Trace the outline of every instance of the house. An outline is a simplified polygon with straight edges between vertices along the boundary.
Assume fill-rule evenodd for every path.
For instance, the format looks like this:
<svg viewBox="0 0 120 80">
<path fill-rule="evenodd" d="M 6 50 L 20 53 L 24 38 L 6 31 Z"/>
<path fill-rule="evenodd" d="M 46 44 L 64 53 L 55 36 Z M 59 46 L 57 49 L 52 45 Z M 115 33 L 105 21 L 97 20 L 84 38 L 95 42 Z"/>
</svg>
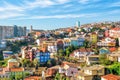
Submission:
<svg viewBox="0 0 120 80">
<path fill-rule="evenodd" d="M 78 46 L 83 46 L 84 44 L 85 38 L 81 37 L 76 38 L 78 39 Z"/>
<path fill-rule="evenodd" d="M 94 54 L 94 51 L 92 49 L 88 48 L 81 48 L 72 52 L 74 53 L 71 55 L 70 56 L 75 58 L 81 61 L 85 61 L 86 60 L 86 56 L 92 54 Z"/>
<path fill-rule="evenodd" d="M 103 47 L 99 49 L 99 54 L 109 54 L 110 53 L 109 49 L 108 49 L 104 47 Z"/>
<path fill-rule="evenodd" d="M 24 78 L 24 80 L 39 80 L 43 79 L 39 76 L 31 76 Z"/>
<path fill-rule="evenodd" d="M 47 50 L 51 53 L 56 53 L 57 51 L 57 45 L 55 41 L 49 41 L 49 43 L 47 47 Z"/>
<path fill-rule="evenodd" d="M 114 53 L 107 55 L 108 59 L 111 61 L 115 61 L 120 62 L 120 54 L 119 53 L 113 54 Z"/>
<path fill-rule="evenodd" d="M 77 79 L 75 80 L 92 80 L 93 79 L 92 75 L 85 74 L 84 72 L 80 71 L 79 70 L 78 74 L 75 75 Z"/>
<path fill-rule="evenodd" d="M 48 61 L 49 59 L 50 61 L 50 52 L 48 51 L 42 51 L 44 50 L 40 51 L 36 53 L 36 57 L 40 63 L 44 63 Z"/>
<path fill-rule="evenodd" d="M 71 45 L 71 40 L 68 38 L 64 38 L 63 42 L 64 40 L 64 48 L 65 48 Z"/>
<path fill-rule="evenodd" d="M 86 64 L 89 65 L 99 63 L 99 55 L 90 55 L 86 56 Z"/>
<path fill-rule="evenodd" d="M 58 65 L 56 66 L 51 67 L 46 70 L 46 76 L 54 76 L 59 70 L 59 66 Z"/>
<path fill-rule="evenodd" d="M 120 80 L 120 76 L 115 75 L 111 74 L 107 74 L 109 75 L 105 75 L 101 77 L 101 80 Z"/>
<path fill-rule="evenodd" d="M 120 37 L 120 28 L 116 27 L 109 30 L 109 36 L 112 37 L 116 38 Z"/>
<path fill-rule="evenodd" d="M 11 51 L 3 51 L 3 58 L 5 59 L 13 55 L 13 52 Z"/>
<path fill-rule="evenodd" d="M 35 49 L 31 47 L 22 47 L 21 50 L 23 60 L 25 58 L 30 60 L 31 61 L 35 58 L 36 54 L 36 49 Z"/>
<path fill-rule="evenodd" d="M 64 48 L 64 43 L 62 39 L 57 39 L 57 49 L 59 50 Z"/>
<path fill-rule="evenodd" d="M 80 71 L 76 74 L 76 78 L 78 78 L 75 80 L 99 80 L 94 78 L 98 77 L 99 78 L 101 77 L 99 76 L 103 76 L 105 72 L 104 67 L 105 66 L 99 65 L 92 65 L 94 66 L 86 67 L 85 67 Z"/>
<path fill-rule="evenodd" d="M 76 46 L 78 46 L 78 40 L 75 36 L 75 38 L 70 38 L 71 40 L 71 45 Z"/>
<path fill-rule="evenodd" d="M 19 66 L 19 62 L 15 59 L 9 59 L 8 62 L 8 68 L 20 67 Z"/>
<path fill-rule="evenodd" d="M 94 31 L 94 33 L 91 33 L 90 38 L 91 42 L 93 43 L 97 43 L 97 35 Z"/>
<path fill-rule="evenodd" d="M 89 74 L 87 75 L 92 75 L 95 76 L 93 75 L 103 76 L 105 74 L 105 70 L 104 66 L 100 65 L 92 65 L 94 66 L 86 67 L 84 69 L 84 73 Z"/>
<path fill-rule="evenodd" d="M 78 71 L 78 69 L 76 65 L 72 63 L 67 62 L 63 62 L 59 68 L 59 73 L 63 74 L 63 73 L 68 77 L 70 77 L 75 76 L 75 75 Z"/>
</svg>

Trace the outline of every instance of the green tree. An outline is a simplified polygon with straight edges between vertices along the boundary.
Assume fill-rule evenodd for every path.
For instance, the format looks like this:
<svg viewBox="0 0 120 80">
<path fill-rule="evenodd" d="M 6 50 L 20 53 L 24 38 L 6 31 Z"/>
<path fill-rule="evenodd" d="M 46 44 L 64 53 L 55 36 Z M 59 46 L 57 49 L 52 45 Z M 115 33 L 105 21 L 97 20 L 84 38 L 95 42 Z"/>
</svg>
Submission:
<svg viewBox="0 0 120 80">
<path fill-rule="evenodd" d="M 34 59 L 33 63 L 36 68 L 37 68 L 37 67 L 39 63 L 38 59 Z"/>
<path fill-rule="evenodd" d="M 10 75 L 9 79 L 10 77 L 10 80 L 14 80 L 15 79 L 15 75 Z"/>
<path fill-rule="evenodd" d="M 109 66 L 108 68 L 112 74 L 119 75 L 120 75 L 120 63 L 119 62 L 115 62 L 115 63 Z"/>
<path fill-rule="evenodd" d="M 59 56 L 62 56 L 64 52 L 63 48 L 62 50 L 61 48 L 59 51 L 58 49 Z"/>
<path fill-rule="evenodd" d="M 15 80 L 22 80 L 23 78 L 23 76 L 21 75 L 15 75 Z"/>
<path fill-rule="evenodd" d="M 107 58 L 107 55 L 105 54 L 101 54 L 99 59 L 101 64 L 108 65 L 112 64 L 111 63 Z"/>
</svg>

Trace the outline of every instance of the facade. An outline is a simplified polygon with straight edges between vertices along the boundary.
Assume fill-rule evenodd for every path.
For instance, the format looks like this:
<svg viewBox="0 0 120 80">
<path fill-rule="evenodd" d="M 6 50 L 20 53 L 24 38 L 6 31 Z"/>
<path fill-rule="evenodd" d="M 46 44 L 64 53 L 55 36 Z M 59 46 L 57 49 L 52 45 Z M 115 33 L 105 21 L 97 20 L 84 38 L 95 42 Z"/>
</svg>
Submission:
<svg viewBox="0 0 120 80">
<path fill-rule="evenodd" d="M 120 28 L 116 28 L 118 27 L 114 28 L 113 28 L 109 30 L 109 36 L 112 37 L 116 38 L 120 37 Z"/>
<path fill-rule="evenodd" d="M 19 27 L 15 25 L 13 26 L 0 26 L 0 40 L 5 39 L 17 37 L 26 36 L 26 27 Z"/>
<path fill-rule="evenodd" d="M 74 77 L 75 75 L 78 71 L 78 69 L 75 64 L 67 62 L 63 62 L 61 66 L 59 68 L 59 73 L 62 74 L 64 73 L 67 77 Z"/>
<path fill-rule="evenodd" d="M 93 43 L 97 43 L 97 34 L 95 33 L 91 33 L 90 38 L 91 42 Z"/>
<path fill-rule="evenodd" d="M 64 48 L 65 48 L 71 45 L 71 40 L 68 38 L 64 38 Z"/>
<path fill-rule="evenodd" d="M 110 53 L 109 49 L 108 49 L 104 47 L 99 49 L 99 54 L 109 54 Z"/>
<path fill-rule="evenodd" d="M 49 59 L 50 61 L 50 52 L 45 52 L 39 51 L 41 52 L 37 52 L 36 57 L 40 63 L 44 63 L 48 61 Z"/>
<path fill-rule="evenodd" d="M 84 44 L 85 39 L 81 37 L 78 37 L 78 46 L 83 46 Z"/>
<path fill-rule="evenodd" d="M 9 59 L 8 62 L 8 68 L 20 67 L 19 66 L 19 62 L 15 59 Z"/>
<path fill-rule="evenodd" d="M 5 59 L 13 55 L 13 52 L 11 51 L 3 51 L 3 58 Z"/>
<path fill-rule="evenodd" d="M 78 39 L 76 38 L 71 38 L 71 45 L 76 46 L 78 46 Z"/>
<path fill-rule="evenodd" d="M 86 56 L 86 64 L 89 65 L 99 63 L 99 55 L 88 55 L 90 56 Z"/>
<path fill-rule="evenodd" d="M 22 49 L 21 47 L 22 58 L 24 59 L 25 58 L 30 60 L 30 61 L 34 60 L 34 59 L 36 56 L 36 50 L 31 48 L 32 47 L 23 47 Z"/>
</svg>

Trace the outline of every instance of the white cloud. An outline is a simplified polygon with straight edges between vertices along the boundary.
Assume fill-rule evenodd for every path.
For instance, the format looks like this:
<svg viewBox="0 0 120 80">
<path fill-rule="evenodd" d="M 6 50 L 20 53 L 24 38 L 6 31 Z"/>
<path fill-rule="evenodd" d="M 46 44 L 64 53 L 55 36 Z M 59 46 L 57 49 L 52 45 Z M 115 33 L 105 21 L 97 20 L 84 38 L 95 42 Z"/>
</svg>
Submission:
<svg viewBox="0 0 120 80">
<path fill-rule="evenodd" d="M 0 19 L 4 19 L 13 18 L 17 17 L 24 16 L 24 14 L 18 13 L 7 12 L 5 13 L 0 13 Z"/>
<path fill-rule="evenodd" d="M 43 16 L 36 16 L 28 17 L 24 17 L 13 19 L 11 20 L 19 20 L 32 19 L 55 19 L 53 18 L 58 19 L 71 18 L 86 18 L 99 16 L 97 14 L 93 13 L 89 14 L 69 14 L 57 15 Z"/>
</svg>

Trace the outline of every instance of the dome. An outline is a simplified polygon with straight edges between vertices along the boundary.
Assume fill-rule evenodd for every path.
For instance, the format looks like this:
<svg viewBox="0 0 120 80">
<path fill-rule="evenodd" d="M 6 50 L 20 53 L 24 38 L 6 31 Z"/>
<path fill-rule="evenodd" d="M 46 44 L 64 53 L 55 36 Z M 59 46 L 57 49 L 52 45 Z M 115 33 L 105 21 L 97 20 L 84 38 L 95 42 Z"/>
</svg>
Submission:
<svg viewBox="0 0 120 80">
<path fill-rule="evenodd" d="M 19 62 L 15 59 L 9 59 L 8 62 Z"/>
</svg>

